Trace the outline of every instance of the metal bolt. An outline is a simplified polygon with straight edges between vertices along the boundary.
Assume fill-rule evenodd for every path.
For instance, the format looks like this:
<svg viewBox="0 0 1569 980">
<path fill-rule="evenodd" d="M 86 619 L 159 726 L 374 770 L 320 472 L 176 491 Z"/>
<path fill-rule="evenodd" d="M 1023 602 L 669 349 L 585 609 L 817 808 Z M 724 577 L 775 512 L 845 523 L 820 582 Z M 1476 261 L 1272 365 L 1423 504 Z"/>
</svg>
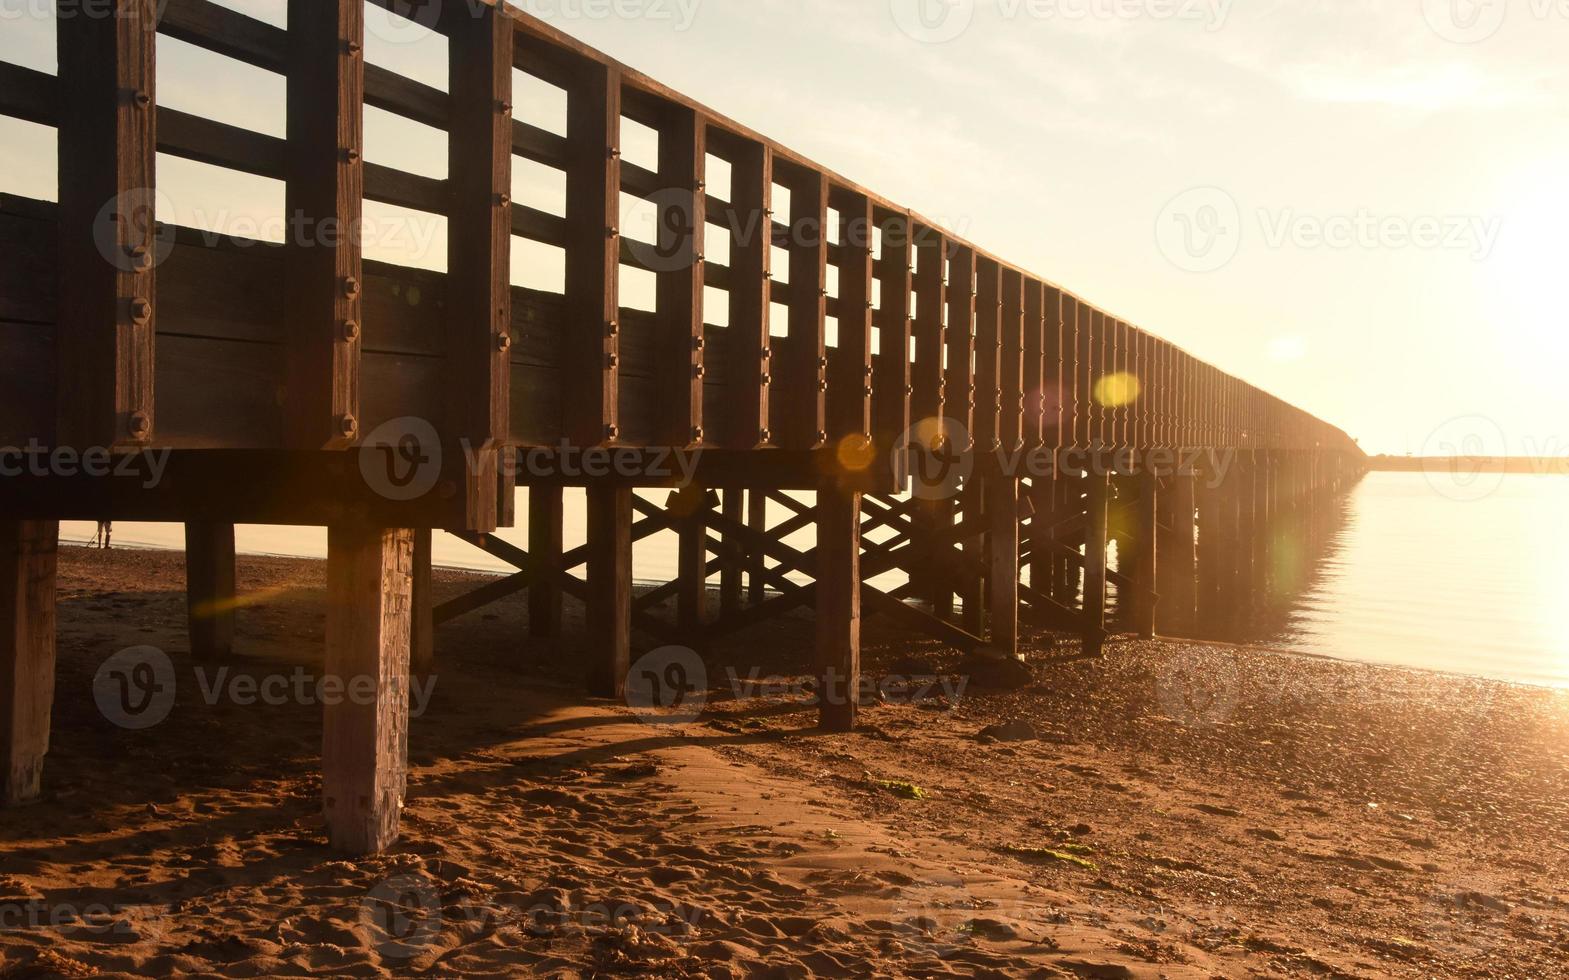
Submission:
<svg viewBox="0 0 1569 980">
<path fill-rule="evenodd" d="M 613 239 L 619 236 L 618 228 L 613 226 L 606 227 L 607 238 Z"/>
<path fill-rule="evenodd" d="M 826 369 L 828 366 L 828 357 L 818 357 L 818 365 L 819 369 Z"/>
<path fill-rule="evenodd" d="M 498 203 L 503 208 L 509 207 L 511 203 L 509 194 L 503 193 L 498 195 Z"/>
<path fill-rule="evenodd" d="M 340 434 L 345 437 L 353 437 L 357 431 L 358 425 L 356 418 L 352 415 L 342 415 L 338 420 L 338 426 Z"/>
<path fill-rule="evenodd" d="M 699 336 L 693 338 L 693 349 L 696 351 L 703 351 L 706 346 L 706 338 Z"/>
<path fill-rule="evenodd" d="M 704 438 L 704 430 L 702 426 L 694 426 L 691 431 L 691 438 L 693 442 L 701 442 Z"/>
<path fill-rule="evenodd" d="M 864 365 L 864 372 L 865 376 L 870 377 L 873 375 L 873 367 L 870 365 Z"/>
<path fill-rule="evenodd" d="M 505 353 L 509 351 L 513 343 L 512 338 L 509 332 L 497 333 L 495 341 L 496 345 L 496 350 L 501 353 Z"/>
<path fill-rule="evenodd" d="M 871 397 L 873 394 L 873 390 L 871 386 L 866 386 L 864 389 L 864 395 L 867 397 Z"/>
<path fill-rule="evenodd" d="M 696 365 L 693 369 L 693 377 L 697 379 L 701 379 L 705 377 L 706 371 L 703 365 Z"/>
<path fill-rule="evenodd" d="M 144 438 L 151 432 L 151 418 L 144 412 L 139 411 L 131 414 L 127 424 L 130 434 L 138 438 Z"/>
<path fill-rule="evenodd" d="M 771 375 L 765 373 L 760 376 L 760 384 L 766 386 L 771 384 Z"/>
<path fill-rule="evenodd" d="M 345 149 L 344 154 L 347 161 L 352 162 L 358 161 L 360 157 L 360 154 L 358 149 L 352 147 Z"/>
<path fill-rule="evenodd" d="M 360 284 L 357 277 L 346 277 L 343 281 L 343 290 L 345 296 L 352 299 L 358 296 L 360 292 Z"/>
<path fill-rule="evenodd" d="M 828 389 L 828 384 L 826 380 L 819 380 L 817 384 L 818 390 L 821 392 L 826 392 Z"/>
<path fill-rule="evenodd" d="M 345 48 L 346 52 L 351 55 L 358 54 L 361 50 L 361 46 L 358 42 L 350 40 L 346 43 Z"/>
<path fill-rule="evenodd" d="M 819 429 L 815 434 L 815 441 L 818 443 L 825 443 L 828 438 L 828 432 Z"/>
<path fill-rule="evenodd" d="M 606 355 L 606 365 L 607 369 L 615 369 L 619 363 L 618 356 L 614 353 L 610 353 Z"/>
<path fill-rule="evenodd" d="M 513 110 L 513 105 L 510 101 L 500 100 L 497 105 L 500 112 L 504 114 L 509 113 Z"/>
<path fill-rule="evenodd" d="M 767 428 L 762 428 L 759 434 L 760 442 L 767 443 L 771 441 L 771 431 Z"/>
<path fill-rule="evenodd" d="M 139 90 L 133 91 L 131 98 L 133 102 L 138 108 L 145 109 L 151 106 L 153 102 L 151 95 L 145 91 Z"/>
<path fill-rule="evenodd" d="M 619 427 L 614 424 L 607 424 L 605 428 L 605 435 L 607 439 L 614 440 L 618 438 L 620 433 Z"/>
<path fill-rule="evenodd" d="M 131 262 L 132 271 L 145 271 L 152 267 L 152 256 L 150 251 L 147 247 L 140 245 L 127 247 L 126 253 Z"/>
<path fill-rule="evenodd" d="M 620 328 L 619 322 L 615 320 L 607 321 L 606 328 L 606 336 L 611 338 L 618 336 Z"/>
<path fill-rule="evenodd" d="M 151 320 L 153 313 L 153 304 L 145 298 L 133 298 L 130 304 L 131 321 L 137 325 L 144 324 Z"/>
<path fill-rule="evenodd" d="M 342 326 L 342 336 L 345 342 L 354 342 L 360 335 L 360 326 L 357 321 L 351 319 L 345 321 Z"/>
<path fill-rule="evenodd" d="M 771 359 L 772 353 L 771 349 L 765 348 L 760 351 L 760 358 L 766 361 Z"/>
</svg>

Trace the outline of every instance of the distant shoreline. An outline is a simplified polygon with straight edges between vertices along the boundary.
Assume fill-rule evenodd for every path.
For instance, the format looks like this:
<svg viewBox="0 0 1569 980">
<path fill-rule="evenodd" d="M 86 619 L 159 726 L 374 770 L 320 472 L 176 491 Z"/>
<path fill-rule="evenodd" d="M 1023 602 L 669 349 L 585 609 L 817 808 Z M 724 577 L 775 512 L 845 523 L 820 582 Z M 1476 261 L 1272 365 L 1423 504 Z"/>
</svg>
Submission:
<svg viewBox="0 0 1569 980">
<path fill-rule="evenodd" d="M 1569 457 L 1460 457 L 1370 456 L 1369 461 L 1370 470 L 1377 472 L 1458 472 L 1465 473 L 1494 472 L 1524 474 L 1569 475 Z"/>
</svg>

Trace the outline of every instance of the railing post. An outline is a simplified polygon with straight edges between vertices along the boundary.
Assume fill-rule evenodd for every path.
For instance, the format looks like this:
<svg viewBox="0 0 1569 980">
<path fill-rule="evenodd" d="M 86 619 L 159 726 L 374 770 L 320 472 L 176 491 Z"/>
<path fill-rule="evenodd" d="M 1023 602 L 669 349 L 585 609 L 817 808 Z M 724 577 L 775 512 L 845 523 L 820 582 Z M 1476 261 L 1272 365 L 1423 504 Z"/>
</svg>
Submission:
<svg viewBox="0 0 1569 980">
<path fill-rule="evenodd" d="M 132 448 L 151 443 L 154 433 L 154 344 L 157 308 L 154 269 L 160 256 L 155 213 L 155 59 L 157 0 L 122 0 L 108 17 L 61 5 L 57 19 L 60 269 L 70 271 L 69 286 L 60 292 L 56 351 L 58 387 L 56 445 L 77 447 Z"/>
<path fill-rule="evenodd" d="M 859 566 L 860 544 L 861 494 L 827 483 L 818 491 L 817 510 L 818 565 L 817 574 L 816 643 L 820 725 L 826 731 L 845 732 L 855 729 L 859 708 L 861 598 Z"/>
</svg>

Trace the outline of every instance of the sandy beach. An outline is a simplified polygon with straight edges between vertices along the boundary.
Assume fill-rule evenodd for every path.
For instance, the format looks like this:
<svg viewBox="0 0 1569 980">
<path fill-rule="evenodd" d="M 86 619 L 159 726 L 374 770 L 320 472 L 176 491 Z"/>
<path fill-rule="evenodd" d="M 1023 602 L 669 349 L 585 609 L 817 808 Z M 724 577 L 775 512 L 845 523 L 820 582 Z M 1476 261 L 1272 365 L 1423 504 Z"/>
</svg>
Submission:
<svg viewBox="0 0 1569 980">
<path fill-rule="evenodd" d="M 986 688 L 950 651 L 868 622 L 863 667 L 883 688 L 856 735 L 821 735 L 798 690 L 813 636 L 809 617 L 779 619 L 707 652 L 705 706 L 695 718 L 580 697 L 574 604 L 560 644 L 527 638 L 524 601 L 514 598 L 442 629 L 437 673 L 416 686 L 403 840 L 390 854 L 348 862 L 328 852 L 319 808 L 320 688 L 324 566 L 310 560 L 241 558 L 238 656 L 233 663 L 195 665 L 187 652 L 181 554 L 61 549 L 59 669 L 44 801 L 0 816 L 0 976 L 335 975 L 751 977 L 867 976 L 1551 978 L 1569 973 L 1569 692 L 1221 647 L 1118 639 L 1099 662 L 1074 661 L 1074 640 L 1029 636 L 1033 683 L 1017 691 Z M 111 654 L 145 644 L 169 655 L 178 691 L 162 723 L 133 731 L 113 723 L 94 696 L 94 674 Z M 437 572 L 442 596 L 472 587 L 480 576 Z"/>
</svg>

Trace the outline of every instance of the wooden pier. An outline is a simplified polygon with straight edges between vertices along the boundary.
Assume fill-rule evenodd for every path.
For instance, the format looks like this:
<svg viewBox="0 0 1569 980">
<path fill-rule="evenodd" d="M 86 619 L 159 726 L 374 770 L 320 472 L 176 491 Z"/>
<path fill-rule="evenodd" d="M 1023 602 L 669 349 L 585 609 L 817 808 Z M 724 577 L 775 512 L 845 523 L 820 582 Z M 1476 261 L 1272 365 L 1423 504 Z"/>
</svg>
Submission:
<svg viewBox="0 0 1569 980">
<path fill-rule="evenodd" d="M 371 1 L 445 35 L 450 69 L 445 91 L 364 62 L 365 0 L 290 0 L 284 30 L 203 0 L 114 0 L 112 16 L 60 16 L 58 77 L 0 62 L 0 113 L 58 130 L 59 202 L 0 197 L 0 446 L 31 448 L 53 463 L 0 476 L 0 801 L 19 804 L 39 794 L 53 685 L 55 556 L 59 520 L 151 520 L 186 524 L 193 655 L 223 658 L 233 646 L 234 523 L 329 527 L 328 672 L 375 678 L 376 703 L 325 709 L 324 808 L 335 848 L 371 852 L 396 839 L 406 763 L 408 671 L 432 668 L 434 626 L 526 589 L 534 635 L 558 632 L 564 596 L 587 603 L 586 691 L 621 697 L 635 643 L 704 644 L 804 606 L 814 611 L 823 726 L 840 731 L 856 725 L 861 619 L 881 614 L 980 658 L 1016 657 L 1022 621 L 1075 635 L 1097 656 L 1111 633 L 1210 635 L 1238 619 L 1270 585 L 1272 547 L 1363 474 L 1366 458 L 1346 434 L 513 9 L 476 0 Z M 365 260 L 354 235 L 320 234 L 278 245 L 219 238 L 155 221 L 157 153 L 282 181 L 291 224 L 354 229 L 368 200 L 445 218 L 446 274 Z M 159 33 L 287 78 L 287 136 L 272 136 L 159 106 L 155 54 Z M 446 132 L 448 175 L 441 181 L 365 161 L 361 141 L 366 105 Z M 516 574 L 433 610 L 428 586 L 432 530 L 453 534 L 518 568 Z M 680 535 L 680 579 L 633 598 L 633 544 L 664 530 Z M 566 276 L 560 294 L 512 286 L 512 242 L 519 237 L 563 250 Z M 560 90 L 568 110 L 559 133 L 513 119 L 513 70 Z M 514 157 L 564 173 L 565 213 L 546 213 L 511 200 Z M 562 488 L 587 488 L 588 544 L 563 549 Z M 638 241 L 618 227 L 625 195 L 659 208 L 659 241 Z M 629 309 L 620 299 L 623 268 L 654 276 L 654 310 Z M 657 162 L 622 158 L 623 119 L 657 133 Z M 519 487 L 527 488 L 528 549 L 500 540 Z M 168 451 L 155 481 L 136 459 Z M 785 539 L 814 527 L 817 544 L 803 551 Z M 867 584 L 890 571 L 906 580 L 891 591 Z M 714 160 L 729 172 L 728 187 L 707 180 Z M 614 466 L 580 466 L 587 450 Z"/>
</svg>

